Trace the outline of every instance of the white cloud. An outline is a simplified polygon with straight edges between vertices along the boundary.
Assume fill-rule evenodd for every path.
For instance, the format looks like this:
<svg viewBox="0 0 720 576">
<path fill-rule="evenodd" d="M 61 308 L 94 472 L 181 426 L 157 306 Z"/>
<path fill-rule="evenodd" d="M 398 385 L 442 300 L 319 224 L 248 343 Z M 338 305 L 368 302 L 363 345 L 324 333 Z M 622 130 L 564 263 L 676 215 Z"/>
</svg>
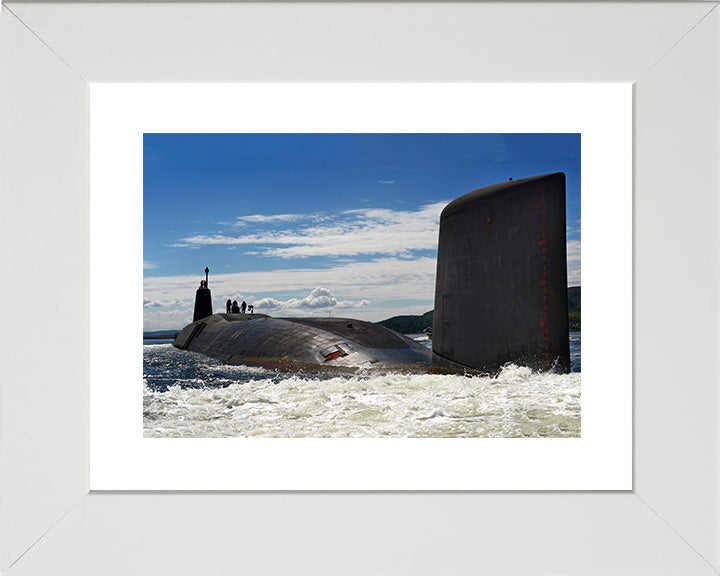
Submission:
<svg viewBox="0 0 720 576">
<path fill-rule="evenodd" d="M 350 300 L 340 301 L 336 297 L 329 289 L 322 287 L 316 287 L 305 297 L 301 299 L 293 298 L 286 301 L 282 301 L 272 298 L 264 298 L 256 301 L 254 304 L 256 312 L 280 312 L 292 315 L 300 313 L 307 313 L 309 309 L 311 315 L 338 309 L 344 310 L 365 307 L 371 304 L 369 300 L 363 299 L 354 301 Z"/>
<path fill-rule="evenodd" d="M 395 180 L 384 180 L 380 179 L 376 182 L 383 184 L 395 184 Z"/>
<path fill-rule="evenodd" d="M 154 263 L 147 261 L 143 261 L 143 269 L 154 269 L 158 267 L 158 265 Z"/>
<path fill-rule="evenodd" d="M 227 298 L 246 301 L 257 306 L 262 299 L 265 306 L 273 306 L 271 295 L 278 292 L 306 295 L 286 300 L 275 299 L 275 312 L 281 308 L 284 315 L 308 315 L 308 304 L 319 304 L 325 298 L 334 298 L 337 302 L 331 309 L 353 309 L 353 317 L 372 321 L 381 320 L 397 314 L 423 313 L 433 307 L 436 258 L 423 257 L 415 260 L 403 260 L 396 258 L 386 258 L 368 262 L 354 262 L 323 269 L 291 269 L 210 275 L 210 284 L 216 309 L 223 308 Z M 192 303 L 199 278 L 194 276 L 144 278 L 144 298 L 164 302 L 176 299 L 181 302 Z M 157 329 L 180 327 L 190 322 L 192 315 L 192 311 L 177 325 L 164 325 Z M 145 308 L 146 330 L 155 329 L 147 327 L 150 320 L 161 317 L 148 315 L 156 309 Z M 319 287 L 329 292 L 314 292 Z"/>
<path fill-rule="evenodd" d="M 254 245 L 263 246 L 259 251 L 261 255 L 286 258 L 318 256 L 405 255 L 412 251 L 436 249 L 439 215 L 447 202 L 440 202 L 420 207 L 417 211 L 402 211 L 386 209 L 362 209 L 346 211 L 322 225 L 310 226 L 296 230 L 268 231 L 236 236 L 222 234 L 196 235 L 181 239 L 175 247 L 191 247 L 217 245 Z"/>
<path fill-rule="evenodd" d="M 258 223 L 260 224 L 278 222 L 289 222 L 308 218 L 313 216 L 305 214 L 283 214 L 267 215 L 255 214 L 253 215 L 246 215 L 237 217 L 237 223 L 241 225 L 248 223 Z"/>
<path fill-rule="evenodd" d="M 193 311 L 191 307 L 185 309 L 163 310 L 152 311 L 146 309 L 144 315 L 143 331 L 147 331 L 180 329 L 192 321 Z"/>
<path fill-rule="evenodd" d="M 434 294 L 434 283 L 436 263 L 435 258 L 424 257 L 413 260 L 403 260 L 395 258 L 387 258 L 366 262 L 354 262 L 329 268 L 315 269 L 287 269 L 211 275 L 209 285 L 214 295 L 225 294 L 236 294 L 241 291 L 250 291 L 258 295 L 280 291 L 291 292 L 308 292 L 318 286 L 323 286 L 344 298 L 355 300 L 368 299 L 374 301 L 392 298 L 425 298 Z M 144 278 L 144 294 L 146 299 L 164 301 L 175 298 L 187 301 L 193 297 L 198 283 L 198 275 L 165 277 Z"/>
<path fill-rule="evenodd" d="M 567 242 L 567 262 L 568 284 L 570 286 L 577 286 L 581 285 L 581 242 L 578 240 L 571 240 Z"/>
<path fill-rule="evenodd" d="M 190 301 L 187 299 L 174 298 L 176 299 L 167 300 L 165 301 L 146 299 L 143 300 L 143 307 L 169 307 L 182 305 L 187 303 Z"/>
</svg>

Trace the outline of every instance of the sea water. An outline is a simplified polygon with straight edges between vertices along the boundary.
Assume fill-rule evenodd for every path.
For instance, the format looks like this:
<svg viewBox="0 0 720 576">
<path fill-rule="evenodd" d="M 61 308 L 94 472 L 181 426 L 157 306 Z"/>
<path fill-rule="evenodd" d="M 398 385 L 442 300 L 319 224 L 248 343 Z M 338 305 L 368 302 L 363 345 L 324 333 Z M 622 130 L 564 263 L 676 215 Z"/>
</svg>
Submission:
<svg viewBox="0 0 720 576">
<path fill-rule="evenodd" d="M 580 333 L 571 333 L 571 374 L 537 373 L 524 366 L 508 365 L 496 377 L 394 373 L 383 374 L 325 375 L 281 372 L 260 367 L 223 365 L 220 361 L 198 353 L 178 350 L 169 342 L 146 341 L 144 345 L 144 437 L 525 437 L 580 437 Z M 430 340 L 423 340 L 426 346 L 431 347 Z"/>
</svg>

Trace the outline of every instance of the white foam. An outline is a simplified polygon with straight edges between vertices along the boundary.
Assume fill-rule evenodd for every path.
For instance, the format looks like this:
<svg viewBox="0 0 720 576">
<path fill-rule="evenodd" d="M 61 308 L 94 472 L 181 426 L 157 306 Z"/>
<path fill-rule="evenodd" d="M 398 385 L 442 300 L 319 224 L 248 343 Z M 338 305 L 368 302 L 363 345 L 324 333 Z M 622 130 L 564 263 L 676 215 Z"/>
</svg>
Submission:
<svg viewBox="0 0 720 576">
<path fill-rule="evenodd" d="M 247 436 L 283 437 L 461 437 L 580 437 L 580 374 L 538 374 L 526 367 L 510 365 L 495 377 L 400 374 L 324 378 L 304 375 L 277 375 L 233 383 L 221 388 L 194 388 L 171 386 L 165 391 L 154 391 L 144 385 L 145 435 L 155 437 L 224 437 Z M 250 373 L 262 377 L 264 368 Z M 242 371 L 246 367 L 222 367 Z"/>
</svg>

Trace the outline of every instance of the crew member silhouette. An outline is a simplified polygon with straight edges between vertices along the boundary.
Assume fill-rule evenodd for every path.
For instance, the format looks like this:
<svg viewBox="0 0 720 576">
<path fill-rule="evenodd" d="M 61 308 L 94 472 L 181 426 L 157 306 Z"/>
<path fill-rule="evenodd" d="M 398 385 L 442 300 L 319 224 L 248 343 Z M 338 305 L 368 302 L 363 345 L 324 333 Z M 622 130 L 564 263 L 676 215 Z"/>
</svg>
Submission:
<svg viewBox="0 0 720 576">
<path fill-rule="evenodd" d="M 231 313 L 232 309 L 232 303 L 230 299 L 228 299 L 226 303 L 226 313 Z"/>
<path fill-rule="evenodd" d="M 232 313 L 239 313 L 240 311 L 237 301 L 233 301 L 232 304 Z"/>
<path fill-rule="evenodd" d="M 245 314 L 247 306 L 246 302 L 244 300 L 241 305 L 241 310 L 243 314 Z"/>
</svg>

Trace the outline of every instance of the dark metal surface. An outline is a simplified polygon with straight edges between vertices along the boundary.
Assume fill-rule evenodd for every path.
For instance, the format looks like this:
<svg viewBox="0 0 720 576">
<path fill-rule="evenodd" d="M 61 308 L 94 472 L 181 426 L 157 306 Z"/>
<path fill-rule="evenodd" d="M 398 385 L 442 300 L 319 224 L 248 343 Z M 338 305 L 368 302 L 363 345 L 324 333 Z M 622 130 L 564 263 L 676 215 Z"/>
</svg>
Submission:
<svg viewBox="0 0 720 576">
<path fill-rule="evenodd" d="M 344 370 L 362 368 L 368 369 L 426 371 L 431 363 L 431 351 L 421 344 L 379 325 L 352 319 L 343 319 L 273 318 L 265 315 L 215 314 L 185 327 L 173 342 L 176 347 L 210 355 L 230 364 L 257 364 L 276 368 L 297 370 L 340 369 Z"/>
<path fill-rule="evenodd" d="M 485 372 L 496 372 L 505 364 L 511 362 L 542 370 L 554 369 L 563 373 L 570 370 L 567 300 L 565 177 L 561 172 L 498 184 L 471 192 L 451 202 L 442 212 L 440 221 L 433 335 L 433 366 L 446 368 L 466 367 Z"/>
<path fill-rule="evenodd" d="M 201 288 L 203 287 L 197 289 L 195 299 L 193 322 L 209 316 L 213 314 L 212 308 L 211 291 L 207 288 Z"/>
<path fill-rule="evenodd" d="M 397 333 L 387 328 L 365 321 L 343 318 L 285 318 L 285 320 L 321 329 L 354 341 L 364 346 L 380 349 L 402 349 L 408 347 L 408 342 Z"/>
</svg>

